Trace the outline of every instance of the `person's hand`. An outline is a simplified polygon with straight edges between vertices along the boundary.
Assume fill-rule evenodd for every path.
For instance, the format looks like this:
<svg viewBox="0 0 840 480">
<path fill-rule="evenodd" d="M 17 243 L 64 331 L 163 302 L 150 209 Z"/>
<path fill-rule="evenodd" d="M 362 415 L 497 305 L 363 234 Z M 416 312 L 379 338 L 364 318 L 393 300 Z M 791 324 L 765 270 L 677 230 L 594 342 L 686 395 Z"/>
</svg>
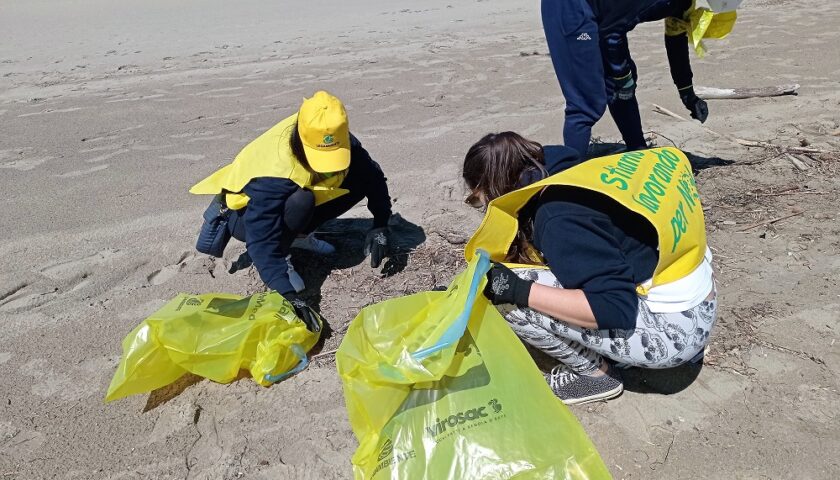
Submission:
<svg viewBox="0 0 840 480">
<path fill-rule="evenodd" d="M 379 228 L 373 228 L 366 235 L 364 247 L 364 255 L 366 256 L 370 255 L 372 268 L 378 268 L 383 260 L 388 254 L 388 246 L 390 233 L 388 227 L 383 227 Z"/>
<path fill-rule="evenodd" d="M 322 328 L 322 324 L 319 315 L 308 305 L 306 301 L 297 294 L 293 292 L 282 295 L 284 298 L 290 302 L 296 314 L 304 323 L 309 331 L 316 333 L 320 332 Z"/>
<path fill-rule="evenodd" d="M 636 85 L 631 73 L 626 76 L 619 78 L 613 78 L 614 89 L 613 100 L 623 100 L 625 101 L 633 99 L 635 95 Z"/>
<path fill-rule="evenodd" d="M 680 91 L 680 97 L 684 106 L 688 109 L 691 114 L 691 117 L 698 120 L 702 123 L 704 123 L 708 116 L 708 106 L 706 102 L 698 97 L 697 96 L 692 88 L 688 88 Z"/>
<path fill-rule="evenodd" d="M 494 305 L 505 304 L 513 304 L 521 308 L 528 307 L 530 291 L 533 284 L 531 281 L 522 279 L 518 276 L 510 269 L 504 265 L 499 263 L 494 262 L 487 274 L 488 281 L 483 293 Z"/>
</svg>

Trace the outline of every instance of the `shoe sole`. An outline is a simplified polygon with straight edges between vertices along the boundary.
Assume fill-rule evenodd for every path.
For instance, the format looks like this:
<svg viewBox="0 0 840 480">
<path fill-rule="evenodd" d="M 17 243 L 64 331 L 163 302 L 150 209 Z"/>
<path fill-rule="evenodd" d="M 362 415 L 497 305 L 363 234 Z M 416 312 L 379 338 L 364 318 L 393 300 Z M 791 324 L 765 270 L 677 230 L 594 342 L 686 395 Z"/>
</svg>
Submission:
<svg viewBox="0 0 840 480">
<path fill-rule="evenodd" d="M 590 396 L 566 400 L 560 400 L 567 405 L 577 405 L 599 401 L 608 400 L 619 396 L 623 391 L 623 384 L 621 384 L 611 390 Z"/>
</svg>

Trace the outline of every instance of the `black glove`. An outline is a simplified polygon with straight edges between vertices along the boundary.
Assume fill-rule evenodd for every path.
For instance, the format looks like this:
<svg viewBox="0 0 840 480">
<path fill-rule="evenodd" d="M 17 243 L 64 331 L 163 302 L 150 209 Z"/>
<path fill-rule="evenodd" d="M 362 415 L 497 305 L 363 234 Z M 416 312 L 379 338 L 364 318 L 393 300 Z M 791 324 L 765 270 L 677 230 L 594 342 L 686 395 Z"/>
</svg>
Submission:
<svg viewBox="0 0 840 480">
<path fill-rule="evenodd" d="M 519 278 L 511 269 L 500 263 L 493 262 L 493 265 L 487 274 L 488 281 L 484 291 L 485 296 L 495 305 L 504 304 L 513 304 L 521 308 L 528 307 L 529 298 L 530 292 L 533 282 Z"/>
<path fill-rule="evenodd" d="M 371 268 L 378 268 L 383 260 L 388 254 L 389 230 L 387 227 L 381 227 L 379 228 L 374 228 L 369 231 L 365 239 L 364 254 L 366 256 L 371 255 Z"/>
<path fill-rule="evenodd" d="M 624 101 L 633 99 L 635 95 L 636 84 L 631 74 L 629 74 L 625 77 L 619 78 L 613 78 L 614 90 L 612 101 L 619 100 L 624 100 Z"/>
<path fill-rule="evenodd" d="M 293 292 L 282 295 L 284 298 L 289 301 L 296 314 L 304 323 L 309 331 L 316 333 L 320 332 L 322 327 L 321 321 L 319 315 L 307 304 L 305 300 Z"/>
<path fill-rule="evenodd" d="M 704 123 L 708 116 L 708 107 L 706 102 L 698 97 L 694 92 L 693 88 L 688 88 L 680 91 L 680 97 L 684 105 L 691 113 L 691 117 L 698 120 L 702 123 Z"/>
</svg>

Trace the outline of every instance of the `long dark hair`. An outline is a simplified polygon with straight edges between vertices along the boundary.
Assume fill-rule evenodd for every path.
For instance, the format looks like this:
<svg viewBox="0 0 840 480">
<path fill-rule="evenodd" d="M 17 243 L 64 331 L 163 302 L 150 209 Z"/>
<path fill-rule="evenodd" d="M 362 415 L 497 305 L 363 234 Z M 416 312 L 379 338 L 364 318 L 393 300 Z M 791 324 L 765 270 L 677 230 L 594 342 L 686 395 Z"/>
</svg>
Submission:
<svg viewBox="0 0 840 480">
<path fill-rule="evenodd" d="M 471 192 L 465 201 L 474 206 L 487 203 L 496 198 L 531 183 L 534 177 L 546 177 L 543 146 L 538 143 L 527 139 L 514 132 L 509 131 L 487 135 L 470 147 L 465 157 L 462 176 Z M 510 248 L 506 261 L 510 262 L 532 264 L 542 262 L 530 241 L 533 237 L 533 215 L 519 220 L 519 230 Z"/>
<path fill-rule="evenodd" d="M 292 127 L 292 131 L 289 138 L 290 146 L 292 153 L 303 166 L 309 171 L 314 173 L 308 163 L 298 129 L 298 125 L 296 121 Z"/>
</svg>

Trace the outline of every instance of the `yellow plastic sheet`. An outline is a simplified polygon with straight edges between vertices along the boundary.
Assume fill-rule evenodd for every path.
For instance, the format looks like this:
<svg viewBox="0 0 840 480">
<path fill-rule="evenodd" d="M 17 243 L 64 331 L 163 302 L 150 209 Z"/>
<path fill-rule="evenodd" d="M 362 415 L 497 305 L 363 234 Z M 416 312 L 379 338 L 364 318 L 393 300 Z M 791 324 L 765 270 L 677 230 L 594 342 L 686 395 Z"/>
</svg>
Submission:
<svg viewBox="0 0 840 480">
<path fill-rule="evenodd" d="M 136 327 L 123 341 L 123 355 L 106 395 L 106 402 L 134 394 L 148 392 L 172 383 L 185 373 L 192 373 L 220 383 L 227 383 L 235 379 L 241 369 L 248 369 L 255 381 L 262 385 L 267 386 L 305 368 L 307 361 L 306 353 L 318 340 L 320 333 L 312 333 L 296 315 L 290 303 L 275 291 L 246 297 L 227 294 L 179 295 Z"/>
<path fill-rule="evenodd" d="M 490 260 L 483 252 L 453 281 L 446 292 L 426 292 L 383 302 L 363 309 L 350 326 L 337 353 L 337 367 L 342 380 L 350 423 L 360 444 L 352 459 L 356 479 L 571 479 L 607 479 L 611 477 L 588 437 L 571 412 L 554 396 L 527 351 L 498 312 L 481 294 Z"/>
<path fill-rule="evenodd" d="M 737 11 L 732 11 L 717 13 L 705 8 L 694 8 L 686 21 L 672 17 L 665 18 L 665 35 L 672 36 L 687 33 L 689 41 L 700 58 L 704 57 L 706 50 L 703 39 L 723 39 L 732 31 L 737 19 Z"/>
</svg>

